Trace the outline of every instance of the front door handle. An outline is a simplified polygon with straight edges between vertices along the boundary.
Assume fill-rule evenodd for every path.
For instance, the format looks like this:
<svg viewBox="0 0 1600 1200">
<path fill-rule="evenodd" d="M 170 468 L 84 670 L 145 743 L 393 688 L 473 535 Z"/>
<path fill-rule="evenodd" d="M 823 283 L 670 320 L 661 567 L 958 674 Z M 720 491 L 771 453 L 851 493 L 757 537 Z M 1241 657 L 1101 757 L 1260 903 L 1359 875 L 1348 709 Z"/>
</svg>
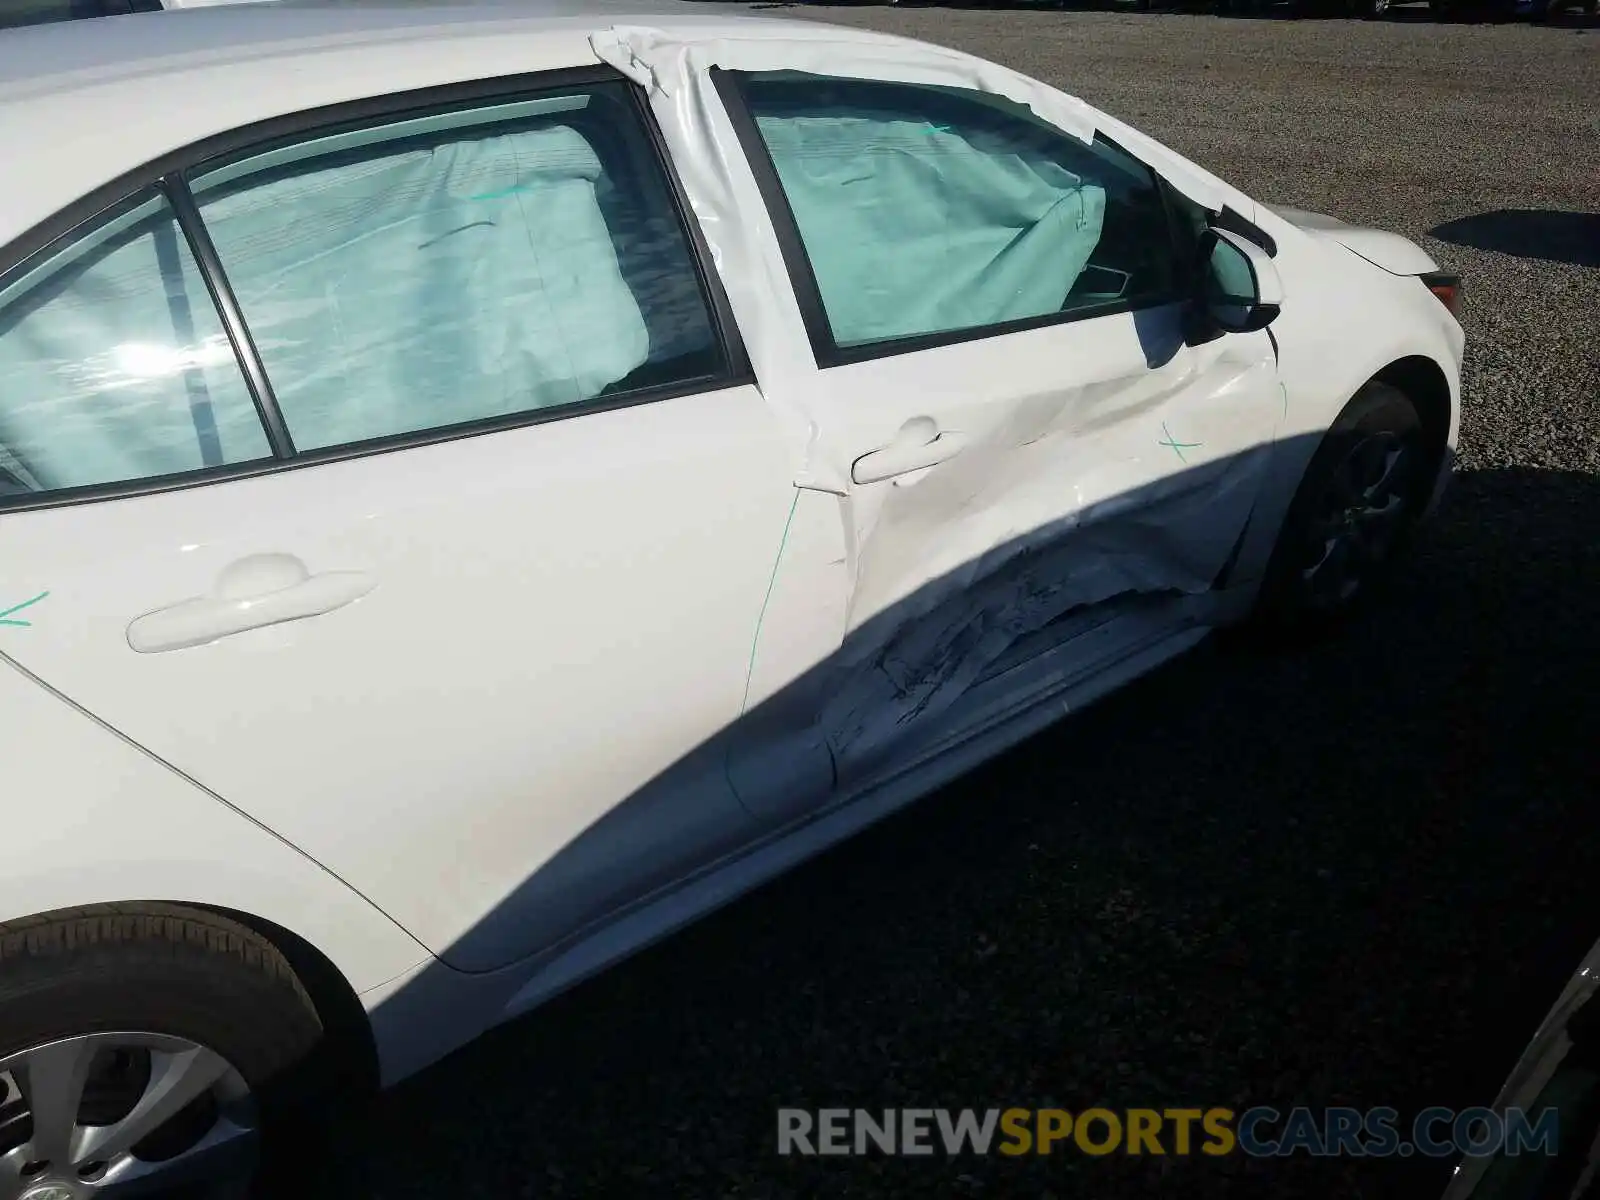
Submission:
<svg viewBox="0 0 1600 1200">
<path fill-rule="evenodd" d="M 929 467 L 947 460 L 959 452 L 966 442 L 963 436 L 952 431 L 940 432 L 937 422 L 929 417 L 924 416 L 911 418 L 903 425 L 889 445 L 863 455 L 855 460 L 852 469 L 852 480 L 858 484 L 868 484 Z"/>
<path fill-rule="evenodd" d="M 223 570 L 211 595 L 194 597 L 137 618 L 127 628 L 127 644 L 138 653 L 153 653 L 199 646 L 252 629 L 325 614 L 361 598 L 373 590 L 377 582 L 361 571 L 340 571 L 311 575 L 298 557 L 282 554 L 262 554 L 240 559 Z"/>
</svg>

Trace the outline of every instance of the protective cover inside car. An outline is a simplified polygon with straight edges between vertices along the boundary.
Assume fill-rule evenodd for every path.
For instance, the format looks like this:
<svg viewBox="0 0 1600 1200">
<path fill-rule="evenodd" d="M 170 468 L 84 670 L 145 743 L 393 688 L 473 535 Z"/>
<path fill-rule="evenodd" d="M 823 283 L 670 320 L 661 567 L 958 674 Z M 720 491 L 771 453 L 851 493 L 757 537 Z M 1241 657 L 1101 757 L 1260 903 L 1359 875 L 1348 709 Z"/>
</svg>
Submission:
<svg viewBox="0 0 1600 1200">
<path fill-rule="evenodd" d="M 270 457 L 267 441 L 228 342 L 176 221 L 162 203 L 152 200 L 99 231 L 46 269 L 25 276 L 0 294 L 0 494 L 112 483 Z"/>
<path fill-rule="evenodd" d="M 840 104 L 835 112 L 762 113 L 757 119 L 807 248 L 836 343 L 851 346 L 930 331 L 985 326 L 1059 310 L 1100 240 L 1106 193 L 1042 154 L 1015 145 L 1002 154 L 975 146 L 964 131 L 906 119 L 890 120 Z M 848 188 L 851 204 L 837 203 L 839 190 Z"/>
<path fill-rule="evenodd" d="M 614 179 L 578 117 L 590 98 L 577 95 L 519 105 L 526 120 L 367 147 L 324 146 L 325 160 L 238 164 L 196 183 L 202 213 L 298 449 L 313 449 L 591 400 L 605 391 L 649 384 L 655 373 L 691 376 L 716 345 L 684 241 L 666 203 L 646 203 L 639 179 Z M 171 213 L 153 204 L 54 267 L 48 279 L 22 281 L 0 316 L 0 467 L 12 490 L 40 491 L 168 474 L 270 457 L 266 438 L 202 278 Z M 631 167 L 626 147 L 613 146 L 604 158 L 614 173 Z"/>
<path fill-rule="evenodd" d="M 646 361 L 652 343 L 641 306 L 629 286 L 604 208 L 608 189 L 596 150 L 572 124 L 559 122 L 413 148 L 387 148 L 352 162 L 335 158 L 275 180 L 258 173 L 246 175 L 236 190 L 201 191 L 203 216 L 247 316 L 295 444 L 313 448 L 592 399 Z"/>
</svg>

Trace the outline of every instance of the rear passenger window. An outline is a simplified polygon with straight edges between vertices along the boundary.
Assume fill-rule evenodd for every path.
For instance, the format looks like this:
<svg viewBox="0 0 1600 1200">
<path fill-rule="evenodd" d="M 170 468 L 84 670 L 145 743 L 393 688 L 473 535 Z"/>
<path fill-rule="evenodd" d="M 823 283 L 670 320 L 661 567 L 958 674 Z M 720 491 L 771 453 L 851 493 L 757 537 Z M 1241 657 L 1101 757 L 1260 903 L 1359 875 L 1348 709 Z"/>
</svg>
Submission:
<svg viewBox="0 0 1600 1200">
<path fill-rule="evenodd" d="M 241 308 L 297 450 L 309 450 L 578 406 L 659 388 L 716 380 L 727 368 L 681 219 L 657 156 L 624 90 L 609 85 L 488 108 L 410 120 L 318 137 L 200 175 L 192 184 L 202 216 Z"/>
<path fill-rule="evenodd" d="M 846 350 L 905 339 L 941 337 L 1075 314 L 1110 313 L 1175 298 L 1175 251 L 1162 195 L 1149 168 L 1101 139 L 1088 145 L 1002 97 L 951 88 L 775 72 L 735 76 L 761 143 L 753 151 L 768 156 L 805 253 L 790 272 L 813 277 L 833 345 Z"/>
<path fill-rule="evenodd" d="M 144 480 L 271 458 L 267 439 L 236 359 L 184 237 L 164 200 L 151 198 L 10 283 L 0 282 L 0 498 Z"/>
</svg>

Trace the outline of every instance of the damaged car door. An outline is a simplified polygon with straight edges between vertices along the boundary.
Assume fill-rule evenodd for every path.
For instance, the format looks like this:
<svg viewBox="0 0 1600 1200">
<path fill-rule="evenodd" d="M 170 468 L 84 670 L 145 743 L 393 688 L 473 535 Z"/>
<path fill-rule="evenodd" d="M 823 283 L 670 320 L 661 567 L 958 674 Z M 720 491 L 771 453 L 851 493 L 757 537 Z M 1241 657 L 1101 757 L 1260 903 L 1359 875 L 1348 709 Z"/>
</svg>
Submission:
<svg viewBox="0 0 1600 1200">
<path fill-rule="evenodd" d="M 837 529 L 830 548 L 780 561 L 777 582 L 818 599 L 838 595 L 840 641 L 808 668 L 801 703 L 780 704 L 732 775 L 744 801 L 767 819 L 787 819 L 852 794 L 961 736 L 962 703 L 1002 674 L 1014 683 L 1013 709 L 1095 676 L 1205 617 L 1193 600 L 1212 590 L 1246 527 L 1282 410 L 1274 348 L 1265 330 L 1194 337 L 1191 321 L 1200 239 L 1151 168 L 1102 136 L 1083 138 L 1049 124 L 1024 105 L 975 89 L 803 73 L 710 71 L 767 207 L 817 370 L 788 389 L 812 427 L 810 452 L 830 501 L 796 509 Z M 826 534 L 800 529 L 793 544 L 829 547 Z M 787 636 L 772 623 L 763 638 Z"/>
</svg>

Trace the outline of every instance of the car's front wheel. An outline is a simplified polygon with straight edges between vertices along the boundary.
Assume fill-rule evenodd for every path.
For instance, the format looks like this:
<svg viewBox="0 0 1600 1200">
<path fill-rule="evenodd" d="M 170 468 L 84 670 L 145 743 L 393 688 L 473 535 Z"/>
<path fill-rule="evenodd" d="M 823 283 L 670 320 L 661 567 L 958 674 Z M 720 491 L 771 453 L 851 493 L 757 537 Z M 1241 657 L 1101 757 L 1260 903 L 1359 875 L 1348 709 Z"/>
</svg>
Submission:
<svg viewBox="0 0 1600 1200">
<path fill-rule="evenodd" d="M 1267 570 L 1257 612 L 1257 626 L 1282 631 L 1326 628 L 1346 618 L 1386 578 L 1406 545 L 1432 491 L 1432 457 L 1416 406 L 1402 391 L 1381 382 L 1370 382 L 1359 391 L 1336 419 L 1313 456 L 1288 511 Z"/>
<path fill-rule="evenodd" d="M 76 1200 L 123 1195 L 215 1197 L 245 1195 L 257 1161 L 257 1128 L 272 1089 L 315 1046 L 322 1029 L 313 1006 L 282 956 L 248 930 L 220 917 L 188 909 L 148 906 L 75 910 L 0 927 L 0 1200 Z"/>
</svg>

